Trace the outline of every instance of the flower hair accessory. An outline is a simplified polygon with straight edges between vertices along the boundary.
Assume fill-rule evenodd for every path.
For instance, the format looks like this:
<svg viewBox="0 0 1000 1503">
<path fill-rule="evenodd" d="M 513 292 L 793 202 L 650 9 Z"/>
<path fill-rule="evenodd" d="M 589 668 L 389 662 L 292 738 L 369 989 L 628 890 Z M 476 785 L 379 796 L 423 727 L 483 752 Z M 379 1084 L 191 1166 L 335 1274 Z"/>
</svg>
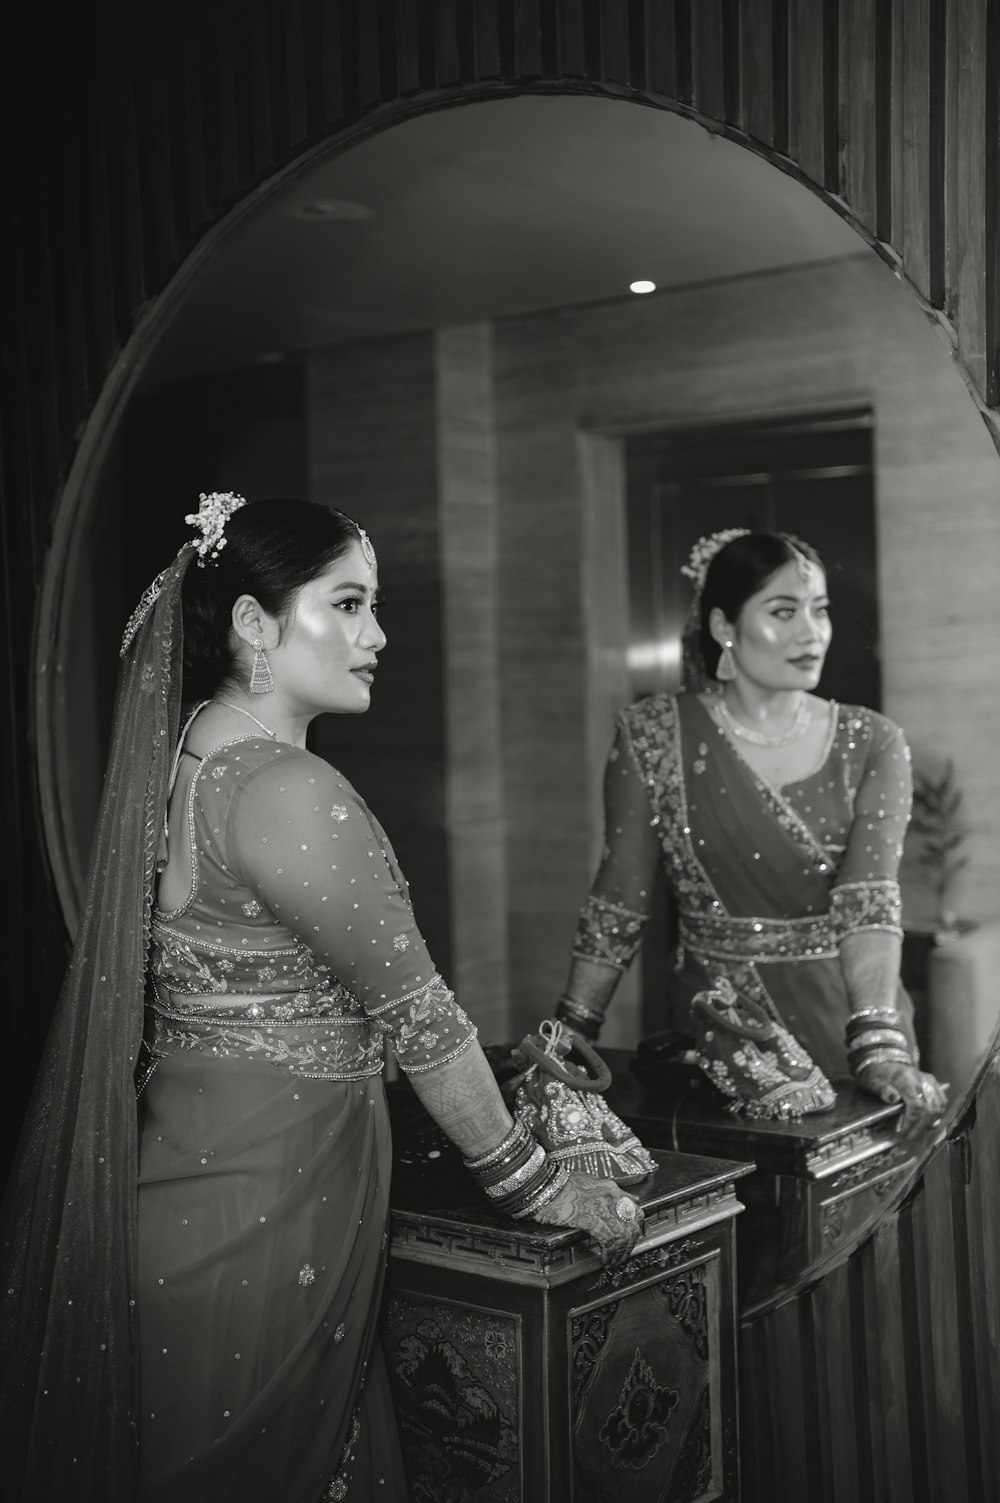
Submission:
<svg viewBox="0 0 1000 1503">
<path fill-rule="evenodd" d="M 749 535 L 750 529 L 744 528 L 735 528 L 719 531 L 699 539 L 692 549 L 686 564 L 682 566 L 679 572 L 693 582 L 696 598 L 701 595 L 710 563 L 718 553 L 729 543 L 739 537 Z"/>
<path fill-rule="evenodd" d="M 198 566 L 203 567 L 206 560 L 215 562 L 226 541 L 224 529 L 230 516 L 247 503 L 244 497 L 231 493 L 200 493 L 199 512 L 186 515 L 184 519 L 201 533 L 201 541 L 193 540 L 182 548 L 192 547 L 198 554 Z M 124 657 L 129 646 L 157 600 L 168 570 L 163 570 L 144 591 L 136 607 L 126 623 L 120 648 L 120 657 Z"/>
<path fill-rule="evenodd" d="M 213 492 L 209 494 L 201 493 L 199 511 L 185 516 L 184 520 L 201 533 L 201 540 L 193 543 L 199 556 L 198 567 L 204 567 L 206 562 L 215 562 L 227 540 L 224 533 L 225 525 L 234 512 L 247 504 L 245 498 L 237 494 Z"/>
</svg>

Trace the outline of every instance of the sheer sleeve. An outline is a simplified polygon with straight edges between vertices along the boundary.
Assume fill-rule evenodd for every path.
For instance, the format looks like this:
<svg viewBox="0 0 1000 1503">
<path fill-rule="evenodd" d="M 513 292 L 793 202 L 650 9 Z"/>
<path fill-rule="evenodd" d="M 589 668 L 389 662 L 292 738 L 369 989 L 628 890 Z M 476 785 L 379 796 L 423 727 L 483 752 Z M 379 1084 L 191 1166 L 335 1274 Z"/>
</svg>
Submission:
<svg viewBox="0 0 1000 1503">
<path fill-rule="evenodd" d="M 293 748 L 281 760 L 250 771 L 231 801 L 226 832 L 226 852 L 231 874 L 255 892 L 277 921 L 308 946 L 318 964 L 351 989 L 367 1013 L 389 1032 L 401 1067 L 409 1073 L 429 1069 L 458 1055 L 474 1041 L 476 1031 L 433 965 L 415 922 L 404 882 L 392 852 L 350 784 L 320 758 Z"/>
<path fill-rule="evenodd" d="M 605 842 L 601 861 L 581 914 L 572 953 L 574 958 L 621 972 L 626 969 L 640 946 L 649 911 L 659 855 L 649 799 L 638 770 L 628 750 L 625 730 L 620 727 L 607 761 L 604 780 Z"/>
<path fill-rule="evenodd" d="M 882 930 L 901 936 L 901 902 L 897 873 L 912 800 L 912 779 L 908 746 L 899 728 L 882 716 L 873 715 L 871 737 L 862 774 L 855 796 L 853 818 L 845 851 L 831 892 L 831 907 L 837 918 L 841 938 L 858 932 Z"/>
</svg>

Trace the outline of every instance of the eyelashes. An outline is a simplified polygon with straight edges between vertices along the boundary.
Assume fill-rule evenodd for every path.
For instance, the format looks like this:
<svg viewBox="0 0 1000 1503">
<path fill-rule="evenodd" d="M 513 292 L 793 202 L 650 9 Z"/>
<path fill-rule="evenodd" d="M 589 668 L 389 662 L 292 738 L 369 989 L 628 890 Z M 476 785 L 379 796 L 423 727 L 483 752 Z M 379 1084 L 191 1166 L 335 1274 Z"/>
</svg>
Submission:
<svg viewBox="0 0 1000 1503">
<path fill-rule="evenodd" d="M 365 601 L 363 597 L 357 596 L 351 596 L 335 602 L 334 608 L 349 614 L 355 614 L 364 607 Z M 373 599 L 371 603 L 372 614 L 377 617 L 380 609 L 384 602 L 383 597 L 379 596 Z"/>
</svg>

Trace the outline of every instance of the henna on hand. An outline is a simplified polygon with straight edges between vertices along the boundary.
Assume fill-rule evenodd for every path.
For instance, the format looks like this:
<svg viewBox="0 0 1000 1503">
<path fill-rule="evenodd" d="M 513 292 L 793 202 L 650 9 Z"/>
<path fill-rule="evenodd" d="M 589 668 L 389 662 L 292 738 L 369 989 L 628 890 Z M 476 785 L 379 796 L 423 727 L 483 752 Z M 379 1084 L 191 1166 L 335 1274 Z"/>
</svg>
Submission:
<svg viewBox="0 0 1000 1503">
<path fill-rule="evenodd" d="M 947 1105 L 947 1085 L 938 1082 L 934 1076 L 916 1066 L 895 1062 L 883 1062 L 871 1066 L 862 1073 L 861 1084 L 887 1104 L 902 1102 L 904 1110 L 897 1130 L 901 1138 L 908 1139 L 933 1126 L 937 1125 Z"/>
<path fill-rule="evenodd" d="M 601 1179 L 581 1173 L 572 1173 L 562 1190 L 538 1211 L 536 1219 L 548 1224 L 577 1228 L 585 1232 L 596 1245 L 606 1266 L 617 1265 L 627 1260 L 642 1233 L 643 1213 L 636 1205 L 636 1217 L 624 1222 L 615 1208 L 626 1194 L 613 1180 Z"/>
</svg>

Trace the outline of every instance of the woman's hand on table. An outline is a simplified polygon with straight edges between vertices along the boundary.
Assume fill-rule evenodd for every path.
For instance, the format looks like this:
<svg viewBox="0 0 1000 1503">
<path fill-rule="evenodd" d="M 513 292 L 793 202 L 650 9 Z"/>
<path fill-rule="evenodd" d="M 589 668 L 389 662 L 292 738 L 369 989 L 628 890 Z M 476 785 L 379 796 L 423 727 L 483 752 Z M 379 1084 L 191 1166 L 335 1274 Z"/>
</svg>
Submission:
<svg viewBox="0 0 1000 1503">
<path fill-rule="evenodd" d="M 903 1103 L 903 1112 L 897 1131 L 902 1138 L 911 1138 L 930 1128 L 937 1126 L 947 1105 L 947 1085 L 939 1082 L 932 1074 L 922 1071 L 918 1066 L 896 1062 L 885 1062 L 871 1065 L 861 1076 L 862 1085 L 887 1104 Z"/>
<path fill-rule="evenodd" d="M 606 1266 L 615 1266 L 627 1260 L 642 1233 L 643 1213 L 633 1198 L 612 1180 L 598 1178 L 582 1173 L 571 1173 L 565 1186 L 535 1214 L 535 1219 L 543 1223 L 582 1230 L 591 1238 L 600 1252 Z"/>
</svg>

